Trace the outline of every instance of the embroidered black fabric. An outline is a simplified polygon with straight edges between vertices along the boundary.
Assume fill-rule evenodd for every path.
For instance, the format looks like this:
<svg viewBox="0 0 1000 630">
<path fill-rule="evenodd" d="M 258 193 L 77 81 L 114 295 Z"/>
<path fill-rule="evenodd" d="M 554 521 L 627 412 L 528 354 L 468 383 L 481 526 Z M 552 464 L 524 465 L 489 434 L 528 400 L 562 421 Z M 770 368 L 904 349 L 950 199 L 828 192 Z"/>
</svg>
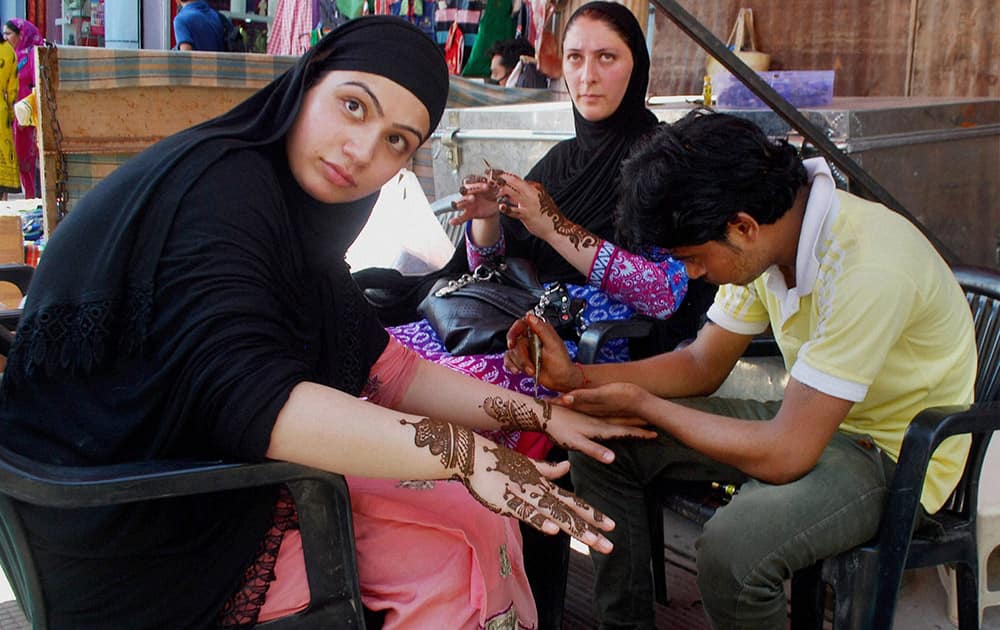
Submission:
<svg viewBox="0 0 1000 630">
<path fill-rule="evenodd" d="M 297 117 L 304 94 L 322 72 L 335 69 L 381 72 L 419 95 L 428 90 L 430 123 L 437 124 L 447 95 L 447 71 L 440 50 L 412 25 L 386 15 L 355 19 L 322 40 L 289 71 L 226 114 L 165 139 L 117 168 L 78 202 L 52 235 L 29 290 L 24 316 L 0 388 L 0 444 L 40 461 L 84 466 L 168 458 L 264 460 L 274 419 L 297 382 L 319 382 L 356 396 L 388 338 L 351 279 L 342 255 L 372 210 L 376 194 L 346 204 L 298 203 L 303 191 L 276 181 L 286 160 L 284 138 Z M 272 521 L 273 491 L 256 489 L 68 512 L 26 505 L 22 517 L 30 534 L 52 627 L 214 627 L 221 606 L 233 593 Z M 406 66 L 391 63 L 379 50 L 403 46 L 415 55 Z"/>
<path fill-rule="evenodd" d="M 281 486 L 274 508 L 274 513 L 272 526 L 261 541 L 256 559 L 246 570 L 241 588 L 225 604 L 219 615 L 219 627 L 228 629 L 249 628 L 256 625 L 270 585 L 275 579 L 275 567 L 283 537 L 287 531 L 300 529 L 294 499 L 286 486 Z"/>
<path fill-rule="evenodd" d="M 147 334 L 153 307 L 153 289 L 149 288 L 129 290 L 122 300 L 104 299 L 78 304 L 59 304 L 46 307 L 22 318 L 10 354 L 25 354 L 24 367 L 26 375 L 33 376 L 41 369 L 45 371 L 63 370 L 73 372 L 90 373 L 108 354 L 106 344 L 116 345 L 112 352 L 130 355 L 140 351 Z M 111 334 L 116 328 L 120 334 Z"/>
</svg>

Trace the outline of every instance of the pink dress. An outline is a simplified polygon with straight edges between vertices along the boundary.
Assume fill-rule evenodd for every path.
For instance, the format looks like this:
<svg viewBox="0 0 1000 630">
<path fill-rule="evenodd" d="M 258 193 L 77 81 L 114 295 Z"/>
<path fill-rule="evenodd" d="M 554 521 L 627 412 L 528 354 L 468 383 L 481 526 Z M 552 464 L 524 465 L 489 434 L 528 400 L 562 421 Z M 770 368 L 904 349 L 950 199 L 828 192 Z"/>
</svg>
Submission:
<svg viewBox="0 0 1000 630">
<path fill-rule="evenodd" d="M 537 613 L 524 568 L 520 530 L 517 520 L 495 514 L 475 501 L 461 483 L 448 481 L 405 481 L 352 477 L 347 478 L 351 496 L 359 579 L 365 608 L 386 612 L 384 630 L 420 628 L 479 629 L 536 629 Z M 310 599 L 299 530 L 289 528 L 283 535 L 258 621 L 262 622 L 303 610 Z M 393 339 L 372 369 L 365 395 L 374 403 L 392 408 L 406 391 L 420 358 Z"/>
<path fill-rule="evenodd" d="M 18 75 L 18 84 L 17 101 L 30 94 L 34 86 L 35 76 L 34 47 L 38 45 L 44 45 L 44 41 L 36 27 L 29 21 L 19 18 L 13 18 L 9 21 L 13 23 L 20 29 L 20 39 L 16 48 Z M 32 127 L 21 127 L 16 120 L 12 123 L 15 149 L 18 160 L 21 184 L 26 199 L 38 197 L 40 192 L 37 187 L 36 171 L 38 167 L 38 149 L 36 139 L 36 129 Z"/>
</svg>

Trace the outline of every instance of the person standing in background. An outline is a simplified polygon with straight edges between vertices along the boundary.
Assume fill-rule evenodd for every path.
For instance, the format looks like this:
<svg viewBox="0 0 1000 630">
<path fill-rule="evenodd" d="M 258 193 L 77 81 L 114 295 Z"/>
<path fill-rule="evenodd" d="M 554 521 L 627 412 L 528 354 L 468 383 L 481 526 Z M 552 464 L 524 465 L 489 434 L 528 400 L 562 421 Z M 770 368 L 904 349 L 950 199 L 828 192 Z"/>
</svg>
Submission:
<svg viewBox="0 0 1000 630">
<path fill-rule="evenodd" d="M 185 51 L 197 50 L 202 51 L 225 51 L 225 47 L 223 26 L 217 11 L 209 6 L 204 0 L 177 0 L 177 4 L 180 8 L 173 21 L 174 34 L 177 45 L 175 49 Z"/>
<path fill-rule="evenodd" d="M 17 155 L 14 147 L 13 128 L 13 107 L 18 95 L 17 59 L 13 46 L 8 42 L 3 40 L 0 44 L 0 97 L 0 120 L 6 121 L 6 126 L 0 126 L 0 199 L 6 200 L 8 193 L 20 191 L 20 181 Z"/>
<path fill-rule="evenodd" d="M 15 101 L 20 100 L 30 94 L 35 85 L 35 64 L 33 50 L 36 45 L 43 45 L 44 41 L 35 25 L 27 20 L 20 18 L 12 18 L 5 23 L 3 32 L 5 38 L 14 49 L 16 54 L 18 87 Z M 13 139 L 19 167 L 20 183 L 26 199 L 38 197 L 37 180 L 38 160 L 39 156 L 35 128 L 31 126 L 21 126 L 15 120 L 12 124 Z"/>
<path fill-rule="evenodd" d="M 548 88 L 549 79 L 537 69 L 537 62 L 534 57 L 535 49 L 528 40 L 522 37 L 495 42 L 487 52 L 490 62 L 490 75 L 485 82 L 509 87 Z"/>
</svg>

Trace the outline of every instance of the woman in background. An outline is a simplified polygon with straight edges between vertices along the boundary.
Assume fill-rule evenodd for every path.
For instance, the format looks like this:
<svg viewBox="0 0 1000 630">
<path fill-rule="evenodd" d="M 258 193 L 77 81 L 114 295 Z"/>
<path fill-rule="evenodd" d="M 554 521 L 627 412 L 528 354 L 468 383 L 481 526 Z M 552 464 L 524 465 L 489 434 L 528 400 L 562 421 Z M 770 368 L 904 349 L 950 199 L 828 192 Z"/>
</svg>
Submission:
<svg viewBox="0 0 1000 630">
<path fill-rule="evenodd" d="M 620 166 L 634 143 L 659 123 L 645 103 L 650 61 L 641 27 L 629 9 L 613 2 L 595 1 L 580 7 L 569 20 L 563 42 L 563 77 L 573 104 L 575 137 L 556 144 L 522 179 L 503 172 L 508 207 L 501 208 L 496 199 L 501 192 L 495 177 L 469 176 L 460 190 L 463 196 L 453 205 L 462 213 L 451 221 L 465 224 L 465 240 L 448 266 L 473 270 L 482 262 L 512 257 L 530 259 L 541 282 L 563 282 L 573 298 L 585 300 L 583 322 L 626 319 L 637 312 L 661 321 L 656 328 L 664 332 L 657 346 L 670 346 L 695 335 L 700 317 L 711 299 L 685 297 L 689 284 L 682 264 L 669 258 L 653 262 L 616 248 L 612 242 Z M 390 333 L 431 360 L 516 391 L 533 394 L 534 380 L 524 374 L 513 374 L 503 368 L 503 354 L 451 356 L 427 319 L 388 328 Z M 534 457 L 544 457 L 551 443 L 537 434 L 512 434 L 505 437 L 507 444 Z M 629 354 L 624 342 L 605 346 L 600 355 L 602 361 L 625 361 Z M 548 198 L 550 214 L 541 215 L 538 190 Z"/>
<path fill-rule="evenodd" d="M 35 73 L 34 46 L 44 45 L 44 41 L 35 25 L 23 18 L 11 18 L 4 26 L 4 37 L 13 47 L 17 56 L 17 74 L 19 82 L 16 101 L 29 95 L 35 86 Z M 15 148 L 19 164 L 20 182 L 26 199 L 37 198 L 40 192 L 37 188 L 38 152 L 35 127 L 22 127 L 15 121 L 12 126 Z"/>
<path fill-rule="evenodd" d="M 0 199 L 6 200 L 8 193 L 19 193 L 21 189 L 17 155 L 14 146 L 13 130 L 14 118 L 13 109 L 18 97 L 18 88 L 17 59 L 16 53 L 11 43 L 5 40 L 0 43 L 0 121 L 5 121 L 5 125 L 0 126 Z"/>
</svg>

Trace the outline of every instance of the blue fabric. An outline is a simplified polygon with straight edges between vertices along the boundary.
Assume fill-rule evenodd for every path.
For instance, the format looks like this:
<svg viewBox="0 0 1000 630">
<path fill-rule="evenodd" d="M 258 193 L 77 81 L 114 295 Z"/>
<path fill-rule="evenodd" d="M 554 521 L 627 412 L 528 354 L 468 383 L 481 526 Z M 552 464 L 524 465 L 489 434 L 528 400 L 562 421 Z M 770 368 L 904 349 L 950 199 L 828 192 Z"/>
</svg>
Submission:
<svg viewBox="0 0 1000 630">
<path fill-rule="evenodd" d="M 218 13 L 203 0 L 197 0 L 182 7 L 173 20 L 174 33 L 178 48 L 181 43 L 189 43 L 195 50 L 204 51 L 224 51 L 223 29 Z"/>
</svg>

